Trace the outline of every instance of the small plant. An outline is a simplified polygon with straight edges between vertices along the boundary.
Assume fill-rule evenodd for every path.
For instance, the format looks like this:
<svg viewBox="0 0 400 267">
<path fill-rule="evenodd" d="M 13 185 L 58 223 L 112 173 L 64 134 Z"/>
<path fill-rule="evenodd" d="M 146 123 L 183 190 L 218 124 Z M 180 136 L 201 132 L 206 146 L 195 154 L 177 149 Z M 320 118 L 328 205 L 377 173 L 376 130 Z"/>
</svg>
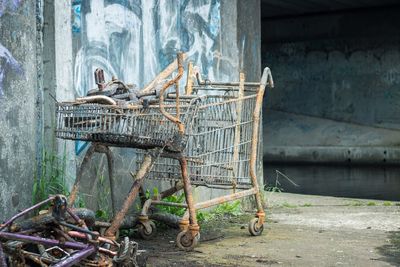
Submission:
<svg viewBox="0 0 400 267">
<path fill-rule="evenodd" d="M 58 194 L 62 194 L 66 195 L 68 192 L 66 185 L 65 186 L 66 175 L 65 171 L 66 167 L 66 154 L 64 148 L 64 152 L 62 158 L 60 158 L 56 155 L 46 151 L 43 152 L 41 166 L 41 172 L 38 176 L 36 173 L 34 180 L 32 200 L 34 204 L 47 199 L 51 195 Z"/>
<path fill-rule="evenodd" d="M 310 207 L 313 205 L 310 203 L 306 203 L 302 205 L 300 206 L 302 207 Z"/>
<path fill-rule="evenodd" d="M 282 204 L 282 207 L 289 208 L 295 208 L 298 206 L 290 204 L 286 202 Z"/>
<path fill-rule="evenodd" d="M 275 192 L 280 193 L 284 191 L 283 188 L 282 188 L 275 186 L 266 186 L 265 189 L 265 191 L 270 192 Z"/>
<path fill-rule="evenodd" d="M 367 203 L 367 206 L 376 206 L 376 203 L 372 201 L 371 201 Z"/>
<path fill-rule="evenodd" d="M 214 209 L 210 212 L 213 214 L 219 216 L 224 215 L 233 216 L 237 216 L 242 214 L 241 204 L 240 200 L 235 200 L 237 201 L 223 203 L 219 205 Z"/>
<path fill-rule="evenodd" d="M 353 201 L 347 204 L 350 206 L 361 206 L 364 204 L 360 201 L 356 200 L 357 201 Z"/>
<path fill-rule="evenodd" d="M 98 170 L 96 175 L 98 178 L 97 202 L 98 209 L 96 211 L 96 218 L 104 221 L 108 221 L 110 218 L 109 195 L 110 197 L 110 188 L 107 183 L 106 185 L 106 180 L 104 174 L 104 168 L 102 171 Z"/>
<path fill-rule="evenodd" d="M 386 202 L 383 202 L 383 206 L 392 206 L 392 202 L 388 201 L 384 201 Z"/>
<path fill-rule="evenodd" d="M 161 206 L 159 207 L 160 211 L 172 214 L 179 216 L 183 216 L 185 212 L 185 208 L 180 207 L 166 206 Z M 167 197 L 163 199 L 163 201 L 175 203 L 183 203 L 185 198 L 183 193 L 179 195 L 172 195 Z"/>
<path fill-rule="evenodd" d="M 199 223 L 202 223 L 210 220 L 214 218 L 213 214 L 209 212 L 197 211 L 196 216 Z"/>
</svg>

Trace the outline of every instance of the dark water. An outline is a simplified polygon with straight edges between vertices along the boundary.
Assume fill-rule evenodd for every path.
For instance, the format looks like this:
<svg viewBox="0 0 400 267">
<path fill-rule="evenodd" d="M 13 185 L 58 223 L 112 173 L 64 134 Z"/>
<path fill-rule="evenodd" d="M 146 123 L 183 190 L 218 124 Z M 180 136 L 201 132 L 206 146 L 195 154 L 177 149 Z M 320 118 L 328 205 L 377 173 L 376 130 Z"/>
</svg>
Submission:
<svg viewBox="0 0 400 267">
<path fill-rule="evenodd" d="M 285 192 L 307 194 L 332 196 L 389 200 L 400 200 L 400 167 L 382 167 L 378 166 L 374 167 L 364 166 L 334 166 L 312 165 L 273 165 L 264 163 L 264 181 L 267 186 L 276 186 L 281 188 Z M 275 173 L 277 170 L 286 175 L 289 179 L 280 174 Z"/>
</svg>

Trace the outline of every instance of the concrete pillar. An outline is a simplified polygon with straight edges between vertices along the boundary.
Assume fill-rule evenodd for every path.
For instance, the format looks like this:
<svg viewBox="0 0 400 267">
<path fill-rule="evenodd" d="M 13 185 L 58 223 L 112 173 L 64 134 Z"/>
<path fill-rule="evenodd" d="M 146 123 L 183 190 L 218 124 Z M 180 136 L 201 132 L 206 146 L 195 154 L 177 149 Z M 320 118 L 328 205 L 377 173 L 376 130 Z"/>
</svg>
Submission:
<svg viewBox="0 0 400 267">
<path fill-rule="evenodd" d="M 31 203 L 32 197 L 32 190 L 36 166 L 35 162 L 37 145 L 36 133 L 39 113 L 37 108 L 40 103 L 38 96 L 37 79 L 37 58 L 36 5 L 35 1 L 19 1 L 15 2 L 7 1 L 2 1 L 3 6 L 0 12 L 0 102 L 1 109 L 0 117 L 0 221 L 8 217 L 16 211 L 25 207 Z"/>
</svg>

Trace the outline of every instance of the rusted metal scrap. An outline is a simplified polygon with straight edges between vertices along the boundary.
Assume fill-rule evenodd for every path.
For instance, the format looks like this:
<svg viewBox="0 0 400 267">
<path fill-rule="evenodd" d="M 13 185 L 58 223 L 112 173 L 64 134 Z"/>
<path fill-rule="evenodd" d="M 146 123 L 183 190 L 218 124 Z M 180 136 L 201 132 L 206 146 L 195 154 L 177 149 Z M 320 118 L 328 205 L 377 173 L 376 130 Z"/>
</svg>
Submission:
<svg viewBox="0 0 400 267">
<path fill-rule="evenodd" d="M 126 238 L 120 243 L 110 239 L 103 237 L 97 232 L 92 230 L 88 225 L 93 227 L 95 219 L 93 212 L 85 209 L 76 210 L 70 209 L 67 205 L 67 198 L 62 195 L 57 195 L 48 197 L 48 199 L 20 212 L 0 225 L 0 267 L 17 266 L 49 266 L 66 267 L 78 264 L 80 266 L 114 266 L 127 267 L 136 266 L 137 243 Z M 26 220 L 18 221 L 25 215 L 43 208 L 45 205 L 49 205 L 47 212 L 30 218 Z"/>
</svg>

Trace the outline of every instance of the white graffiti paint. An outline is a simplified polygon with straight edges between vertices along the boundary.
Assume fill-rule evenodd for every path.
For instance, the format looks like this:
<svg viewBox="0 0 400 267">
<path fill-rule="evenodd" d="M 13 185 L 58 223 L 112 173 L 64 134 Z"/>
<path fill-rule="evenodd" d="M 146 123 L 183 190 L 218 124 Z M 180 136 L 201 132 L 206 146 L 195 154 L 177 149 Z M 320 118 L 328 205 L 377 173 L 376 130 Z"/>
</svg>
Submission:
<svg viewBox="0 0 400 267">
<path fill-rule="evenodd" d="M 5 78 L 5 74 L 8 69 L 14 70 L 17 74 L 22 75 L 23 73 L 22 67 L 20 63 L 15 59 L 10 51 L 0 43 L 0 98 L 4 96 L 3 87 L 3 82 Z M 0 18 L 7 12 L 15 12 L 21 4 L 23 0 L 0 0 Z"/>
<path fill-rule="evenodd" d="M 94 87 L 93 76 L 94 70 L 99 67 L 104 69 L 107 77 L 115 76 L 129 83 L 134 83 L 141 87 L 148 82 L 175 58 L 177 51 L 184 51 L 195 64 L 201 67 L 203 72 L 211 79 L 223 76 L 214 66 L 216 60 L 220 60 L 220 54 L 217 50 L 217 45 L 220 33 L 220 5 L 219 0 L 178 1 L 154 0 L 130 1 L 106 0 L 82 1 L 80 9 L 81 27 L 79 31 L 82 45 L 77 53 L 75 60 L 75 86 L 77 95 L 84 95 L 90 89 Z"/>
</svg>

